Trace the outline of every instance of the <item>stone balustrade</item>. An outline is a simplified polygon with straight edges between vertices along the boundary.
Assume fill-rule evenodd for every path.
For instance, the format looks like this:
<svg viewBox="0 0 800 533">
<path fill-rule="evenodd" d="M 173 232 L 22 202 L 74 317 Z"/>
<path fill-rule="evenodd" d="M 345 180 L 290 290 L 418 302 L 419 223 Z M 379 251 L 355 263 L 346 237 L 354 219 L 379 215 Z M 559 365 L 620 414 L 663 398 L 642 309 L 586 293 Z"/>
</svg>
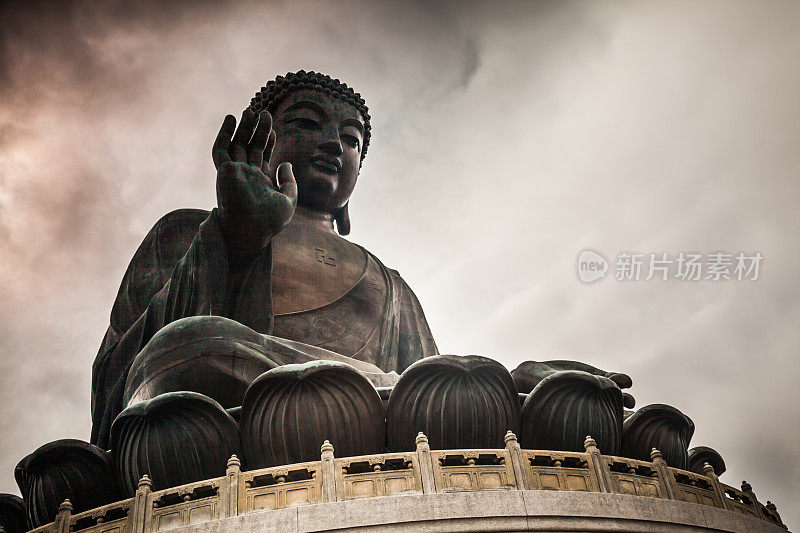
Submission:
<svg viewBox="0 0 800 533">
<path fill-rule="evenodd" d="M 773 503 L 761 504 L 747 483 L 740 490 L 721 483 L 710 466 L 706 464 L 705 475 L 668 466 L 657 449 L 653 449 L 650 462 L 602 454 L 591 437 L 586 437 L 585 452 L 570 452 L 520 449 L 516 436 L 508 431 L 505 449 L 431 450 L 422 432 L 416 437 L 416 451 L 336 458 L 329 442 L 322 444 L 320 460 L 242 472 L 238 458 L 234 455 L 228 462 L 225 476 L 153 492 L 148 476 L 143 477 L 133 498 L 74 515 L 68 499 L 61 505 L 53 523 L 37 528 L 32 532 L 133 533 L 150 533 L 237 516 L 257 510 L 284 509 L 293 506 L 405 494 L 424 494 L 473 491 L 516 491 L 539 490 L 593 492 L 631 495 L 699 504 L 746 515 L 785 528 Z"/>
</svg>

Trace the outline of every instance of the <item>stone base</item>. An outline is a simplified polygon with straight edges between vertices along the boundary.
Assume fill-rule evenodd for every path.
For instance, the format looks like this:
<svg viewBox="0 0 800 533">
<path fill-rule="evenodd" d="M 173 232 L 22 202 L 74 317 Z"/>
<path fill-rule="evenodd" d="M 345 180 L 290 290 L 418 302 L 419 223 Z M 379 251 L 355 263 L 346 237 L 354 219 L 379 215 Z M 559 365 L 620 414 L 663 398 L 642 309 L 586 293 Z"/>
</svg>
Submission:
<svg viewBox="0 0 800 533">
<path fill-rule="evenodd" d="M 515 531 L 612 532 L 698 532 L 702 531 L 729 532 L 786 532 L 782 528 L 748 516 L 704 505 L 661 499 L 619 494 L 533 490 L 498 490 L 494 491 L 471 491 L 429 494 L 405 494 L 299 506 L 285 509 L 252 511 L 239 516 L 173 529 L 174 533 L 214 532 L 221 533 L 248 531 L 289 533 L 332 531 L 363 532 L 510 532 Z"/>
</svg>

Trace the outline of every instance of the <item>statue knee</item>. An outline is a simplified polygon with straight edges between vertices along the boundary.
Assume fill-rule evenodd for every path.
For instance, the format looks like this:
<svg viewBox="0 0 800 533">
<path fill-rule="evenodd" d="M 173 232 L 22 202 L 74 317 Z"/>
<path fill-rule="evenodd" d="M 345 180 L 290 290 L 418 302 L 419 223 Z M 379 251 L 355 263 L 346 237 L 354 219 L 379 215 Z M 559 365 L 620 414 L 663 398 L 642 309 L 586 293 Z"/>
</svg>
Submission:
<svg viewBox="0 0 800 533">
<path fill-rule="evenodd" d="M 262 373 L 276 365 L 263 351 L 261 335 L 236 321 L 216 316 L 197 316 L 186 318 L 170 323 L 159 331 L 135 358 L 131 365 L 124 392 L 123 401 L 127 405 L 151 399 L 166 392 L 189 391 L 204 394 L 228 408 L 240 405 L 247 386 Z"/>
<path fill-rule="evenodd" d="M 233 339 L 244 342 L 261 343 L 262 339 L 260 334 L 248 327 L 234 320 L 221 316 L 203 315 L 186 317 L 170 323 L 159 330 L 143 349 L 142 353 L 159 350 L 166 346 L 172 346 L 189 343 L 196 343 L 206 339 L 222 338 L 227 339 Z"/>
</svg>

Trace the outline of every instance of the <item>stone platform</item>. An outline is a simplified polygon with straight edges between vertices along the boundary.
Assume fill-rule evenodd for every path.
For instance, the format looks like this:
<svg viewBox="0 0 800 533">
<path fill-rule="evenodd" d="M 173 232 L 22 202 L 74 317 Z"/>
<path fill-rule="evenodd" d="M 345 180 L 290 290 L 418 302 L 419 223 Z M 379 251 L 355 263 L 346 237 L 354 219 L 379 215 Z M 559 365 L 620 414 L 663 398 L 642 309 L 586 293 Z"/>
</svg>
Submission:
<svg viewBox="0 0 800 533">
<path fill-rule="evenodd" d="M 648 498 L 630 495 L 532 490 L 517 491 L 492 491 L 427 494 L 400 494 L 392 496 L 303 506 L 277 510 L 262 510 L 209 523 L 186 526 L 175 529 L 174 533 L 227 532 L 253 531 L 282 533 L 334 531 L 351 532 L 545 532 L 671 532 L 785 532 L 781 528 L 751 517 L 698 504 Z"/>
<path fill-rule="evenodd" d="M 325 441 L 319 461 L 244 471 L 235 455 L 228 463 L 225 476 L 153 492 L 147 475 L 141 479 L 135 497 L 72 516 L 69 501 L 63 503 L 54 522 L 32 531 L 39 532 L 125 533 L 262 531 L 269 532 L 332 531 L 557 531 L 677 532 L 681 531 L 777 532 L 786 530 L 773 506 L 761 505 L 748 485 L 745 492 L 720 483 L 709 464 L 704 475 L 667 466 L 657 449 L 652 451 L 652 462 L 602 455 L 592 439 L 587 437 L 584 453 L 521 449 L 514 435 L 508 432 L 505 449 L 431 450 L 424 434 L 417 437 L 415 451 L 342 458 L 335 458 L 333 447 Z"/>
</svg>

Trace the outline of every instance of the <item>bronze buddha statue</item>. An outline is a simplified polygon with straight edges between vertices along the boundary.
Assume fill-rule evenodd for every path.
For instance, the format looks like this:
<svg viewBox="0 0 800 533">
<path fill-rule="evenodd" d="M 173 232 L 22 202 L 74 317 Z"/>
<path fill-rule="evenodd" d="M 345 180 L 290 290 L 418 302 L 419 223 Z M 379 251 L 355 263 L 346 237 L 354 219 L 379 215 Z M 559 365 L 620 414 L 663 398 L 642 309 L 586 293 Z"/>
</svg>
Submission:
<svg viewBox="0 0 800 533">
<path fill-rule="evenodd" d="M 370 139 L 370 114 L 361 96 L 346 85 L 323 74 L 301 71 L 271 80 L 256 95 L 237 123 L 231 115 L 225 117 L 211 152 L 217 172 L 217 206 L 214 210 L 182 209 L 167 214 L 150 230 L 131 260 L 114 303 L 109 327 L 92 369 L 92 443 L 68 439 L 48 443 L 21 461 L 14 472 L 24 496 L 28 525 L 34 527 L 48 522 L 66 496 L 79 512 L 131 495 L 145 473 L 157 489 L 220 476 L 230 455 L 239 454 L 246 470 L 318 459 L 321 443 L 328 439 L 343 457 L 414 449 L 417 432 L 425 432 L 432 448 L 502 448 L 507 430 L 518 434 L 524 448 L 581 451 L 589 434 L 604 452 L 648 460 L 651 447 L 657 446 L 671 465 L 688 468 L 693 422 L 675 408 L 658 404 L 624 414 L 635 402 L 620 390 L 632 386 L 631 378 L 573 361 L 526 361 L 510 373 L 502 364 L 482 356 L 440 356 L 419 302 L 401 276 L 364 248 L 342 238 L 350 232 L 348 207 Z"/>
<path fill-rule="evenodd" d="M 391 385 L 410 363 L 438 352 L 418 300 L 402 278 L 365 249 L 341 237 L 349 233 L 348 206 L 370 138 L 369 112 L 360 95 L 344 84 L 325 75 L 301 71 L 269 82 L 254 98 L 237 125 L 234 116 L 226 116 L 212 150 L 217 173 L 218 207 L 212 211 L 178 210 L 163 217 L 146 236 L 127 269 L 112 312 L 111 323 L 93 369 L 93 442 L 107 449 L 110 425 L 125 405 L 169 391 L 185 390 L 206 393 L 227 408 L 239 405 L 246 386 L 264 370 L 285 364 L 324 359 L 344 361 L 366 373 L 376 385 Z M 225 363 L 203 361 L 224 352 Z"/>
</svg>

